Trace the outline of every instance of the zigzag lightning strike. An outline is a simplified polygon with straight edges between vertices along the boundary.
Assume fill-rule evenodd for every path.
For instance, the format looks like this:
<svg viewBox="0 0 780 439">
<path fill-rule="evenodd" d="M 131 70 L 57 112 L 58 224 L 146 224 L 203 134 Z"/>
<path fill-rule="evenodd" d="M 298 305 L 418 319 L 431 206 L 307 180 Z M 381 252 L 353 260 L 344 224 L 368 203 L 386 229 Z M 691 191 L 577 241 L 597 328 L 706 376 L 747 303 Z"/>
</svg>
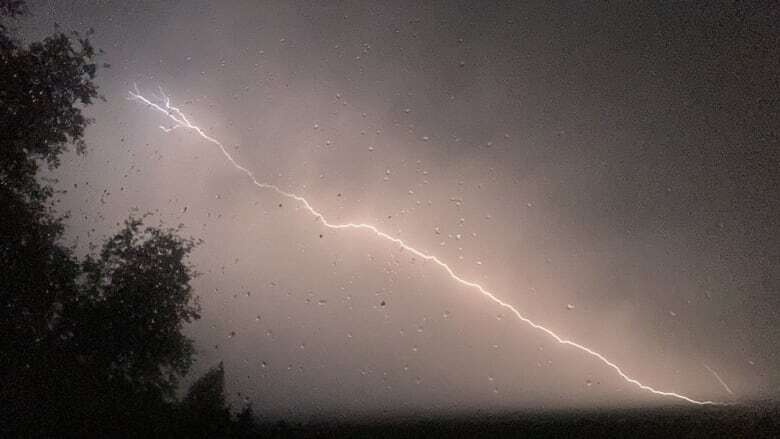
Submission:
<svg viewBox="0 0 780 439">
<path fill-rule="evenodd" d="M 643 390 L 657 395 L 676 398 L 694 404 L 700 405 L 723 404 L 718 402 L 706 400 L 697 400 L 679 393 L 659 390 L 647 385 L 628 375 L 617 365 L 599 353 L 587 347 L 562 337 L 551 330 L 525 317 L 512 305 L 500 299 L 480 285 L 462 278 L 455 273 L 451 267 L 436 257 L 415 248 L 400 239 L 383 232 L 371 224 L 357 223 L 332 224 L 303 197 L 283 190 L 275 185 L 258 181 L 252 172 L 237 162 L 221 142 L 205 133 L 199 126 L 193 124 L 183 113 L 179 108 L 172 106 L 169 97 L 160 89 L 161 96 L 151 95 L 154 101 L 143 96 L 136 86 L 134 91 L 129 92 L 129 99 L 139 101 L 145 104 L 150 108 L 167 116 L 173 123 L 172 127 L 159 126 L 163 131 L 168 132 L 181 128 L 192 130 L 205 140 L 217 146 L 226 158 L 235 168 L 243 173 L 259 188 L 272 190 L 282 196 L 298 202 L 318 220 L 325 226 L 331 229 L 357 229 L 370 231 L 377 236 L 396 244 L 405 250 L 423 259 L 434 263 L 446 271 L 451 278 L 462 285 L 475 289 L 498 305 L 507 309 L 520 320 L 530 326 L 548 335 L 561 344 L 570 346 L 590 355 L 612 369 L 625 381 Z"/>
</svg>

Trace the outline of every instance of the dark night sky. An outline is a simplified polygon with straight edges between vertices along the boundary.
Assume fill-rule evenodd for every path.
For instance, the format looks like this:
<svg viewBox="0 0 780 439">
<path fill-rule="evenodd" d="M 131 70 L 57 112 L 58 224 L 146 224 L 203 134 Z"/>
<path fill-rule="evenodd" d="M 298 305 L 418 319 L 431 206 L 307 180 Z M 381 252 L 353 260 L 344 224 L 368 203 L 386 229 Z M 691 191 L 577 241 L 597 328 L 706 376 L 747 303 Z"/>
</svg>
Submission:
<svg viewBox="0 0 780 439">
<path fill-rule="evenodd" d="M 478 282 L 534 320 L 605 355 L 642 383 L 704 400 L 777 398 L 780 387 L 780 151 L 779 139 L 780 8 L 774 3 L 709 2 L 654 5 L 649 2 L 518 3 L 456 2 L 53 2 L 33 2 L 24 33 L 32 38 L 51 31 L 55 21 L 66 29 L 96 29 L 93 40 L 112 67 L 99 72 L 99 85 L 108 102 L 91 106 L 87 157 L 67 156 L 56 175 L 67 192 L 59 206 L 71 212 L 71 236 L 82 250 L 109 233 L 135 206 L 205 241 L 192 258 L 202 276 L 194 282 L 204 308 L 204 319 L 188 328 L 200 351 L 195 375 L 224 358 L 233 396 L 248 395 L 260 414 L 307 417 L 330 413 L 388 413 L 673 403 L 635 388 L 599 362 L 527 326 L 472 289 L 457 285 L 442 271 L 365 232 L 327 230 L 296 204 L 256 188 L 227 162 L 215 146 L 186 131 L 162 132 L 163 117 L 126 98 L 134 83 L 149 93 L 161 85 L 178 105 L 260 179 L 306 197 L 333 222 L 368 222 L 442 259 L 466 279 Z M 717 371 L 737 395 L 728 395 L 703 364 Z"/>
</svg>

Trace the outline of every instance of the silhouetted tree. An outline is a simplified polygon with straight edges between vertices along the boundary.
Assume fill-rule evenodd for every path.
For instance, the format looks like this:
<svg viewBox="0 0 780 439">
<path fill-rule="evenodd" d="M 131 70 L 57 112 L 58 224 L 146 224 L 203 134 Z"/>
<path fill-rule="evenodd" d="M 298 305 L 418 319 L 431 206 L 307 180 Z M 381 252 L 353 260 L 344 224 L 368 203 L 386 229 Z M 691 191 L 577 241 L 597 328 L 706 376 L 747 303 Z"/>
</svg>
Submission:
<svg viewBox="0 0 780 439">
<path fill-rule="evenodd" d="M 105 437 L 128 436 L 250 437 L 258 432 L 250 405 L 234 421 L 225 398 L 225 374 L 222 362 L 195 382 L 182 402 L 175 401 L 175 390 L 193 362 L 193 342 L 181 333 L 185 324 L 199 318 L 199 308 L 190 284 L 196 273 L 186 261 L 197 242 L 180 236 L 180 229 L 146 226 L 144 218 L 129 217 L 123 228 L 105 242 L 99 253 L 80 260 L 62 242 L 64 224 L 51 205 L 56 190 L 36 177 L 41 165 L 57 168 L 60 155 L 71 146 L 84 154 L 83 133 L 89 122 L 81 110 L 99 96 L 93 81 L 97 70 L 96 52 L 86 37 L 57 32 L 41 41 L 26 45 L 14 37 L 11 22 L 26 12 L 23 0 L 0 0 L 0 437 L 25 436 L 100 436 Z"/>
<path fill-rule="evenodd" d="M 144 226 L 142 219 L 130 218 L 123 229 L 105 243 L 99 257 L 88 257 L 83 266 L 85 281 L 74 313 L 65 315 L 75 325 L 72 329 L 78 353 L 89 358 L 110 376 L 127 381 L 138 391 L 158 393 L 167 398 L 172 398 L 180 376 L 188 371 L 194 353 L 191 340 L 182 334 L 183 325 L 199 318 L 197 302 L 193 300 L 190 281 L 195 273 L 184 261 L 196 242 L 177 236 L 177 230 Z"/>
<path fill-rule="evenodd" d="M 83 115 L 81 107 L 90 104 L 98 97 L 97 88 L 93 81 L 97 70 L 96 52 L 88 39 L 73 31 L 70 35 L 58 32 L 42 40 L 25 46 L 13 36 L 5 23 L 0 29 L 0 85 L 2 149 L 0 156 L 0 182 L 6 189 L 39 201 L 46 199 L 46 193 L 34 178 L 41 160 L 51 167 L 57 167 L 60 154 L 73 144 L 80 153 L 86 151 L 82 133 L 90 121 Z M 12 19 L 24 9 L 16 6 L 17 2 L 3 0 L 4 6 L 0 6 L 0 13 L 7 12 Z"/>
<path fill-rule="evenodd" d="M 84 154 L 83 133 L 89 122 L 81 110 L 99 97 L 94 80 L 97 69 L 96 52 L 86 37 L 57 31 L 43 40 L 26 45 L 14 36 L 11 25 L 25 10 L 23 1 L 0 0 L 0 214 L 0 437 L 21 436 L 169 435 L 176 430 L 174 392 L 179 378 L 189 370 L 193 354 L 192 342 L 182 334 L 183 325 L 199 317 L 189 282 L 195 274 L 185 260 L 196 242 L 178 236 L 179 230 L 145 226 L 142 219 L 130 218 L 122 229 L 104 244 L 100 253 L 80 262 L 62 241 L 63 223 L 52 207 L 54 188 L 36 178 L 40 166 L 58 167 L 60 155 L 70 147 Z"/>
<path fill-rule="evenodd" d="M 238 438 L 256 438 L 261 432 L 251 403 L 247 403 L 244 407 L 236 416 L 235 435 Z"/>
<path fill-rule="evenodd" d="M 225 400 L 225 374 L 223 364 L 221 361 L 218 366 L 211 369 L 193 383 L 181 404 L 184 424 L 187 426 L 186 431 L 188 437 L 215 437 L 226 434 L 231 426 L 231 420 L 230 409 Z"/>
<path fill-rule="evenodd" d="M 26 11 L 22 1 L 0 0 L 0 109 L 0 335 L 0 380 L 3 384 L 0 400 L 2 428 L 8 428 L 12 421 L 19 425 L 41 408 L 45 409 L 52 382 L 48 367 L 59 363 L 62 345 L 69 335 L 61 331 L 57 322 L 64 307 L 76 298 L 76 281 L 80 268 L 71 251 L 59 243 L 63 230 L 61 219 L 53 214 L 49 202 L 55 191 L 35 178 L 41 162 L 55 168 L 59 156 L 70 144 L 83 153 L 82 134 L 89 121 L 81 114 L 81 107 L 99 96 L 92 81 L 96 71 L 95 52 L 87 39 L 58 32 L 39 42 L 24 45 L 14 37 L 10 24 Z"/>
<path fill-rule="evenodd" d="M 194 352 L 191 341 L 182 334 L 183 325 L 199 317 L 197 304 L 192 297 L 190 281 L 194 273 L 184 260 L 196 243 L 177 235 L 177 230 L 145 226 L 142 219 L 130 217 L 122 230 L 107 240 L 98 256 L 89 256 L 83 263 L 77 298 L 72 305 L 63 310 L 59 325 L 69 336 L 66 353 L 77 360 L 78 376 L 66 377 L 66 381 L 74 383 L 76 393 L 90 393 L 90 399 L 82 403 L 83 417 L 101 421 L 92 431 L 103 431 L 108 425 L 123 432 L 138 432 L 160 427 L 149 420 L 158 417 L 161 424 L 170 423 L 173 416 L 174 393 L 179 379 L 189 370 Z"/>
</svg>

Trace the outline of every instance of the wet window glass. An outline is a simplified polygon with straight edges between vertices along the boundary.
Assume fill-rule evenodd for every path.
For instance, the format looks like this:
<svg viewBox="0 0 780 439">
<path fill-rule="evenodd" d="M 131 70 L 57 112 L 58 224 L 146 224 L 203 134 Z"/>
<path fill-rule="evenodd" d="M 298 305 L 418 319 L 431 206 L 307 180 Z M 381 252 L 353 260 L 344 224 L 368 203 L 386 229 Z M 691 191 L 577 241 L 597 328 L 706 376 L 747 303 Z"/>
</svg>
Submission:
<svg viewBox="0 0 780 439">
<path fill-rule="evenodd" d="M 779 8 L 769 2 L 624 3 L 620 2 L 453 2 L 0 1 L 0 437 L 87 437 L 472 436 L 476 435 L 770 437 L 777 424 L 780 383 L 780 148 L 778 141 Z"/>
</svg>

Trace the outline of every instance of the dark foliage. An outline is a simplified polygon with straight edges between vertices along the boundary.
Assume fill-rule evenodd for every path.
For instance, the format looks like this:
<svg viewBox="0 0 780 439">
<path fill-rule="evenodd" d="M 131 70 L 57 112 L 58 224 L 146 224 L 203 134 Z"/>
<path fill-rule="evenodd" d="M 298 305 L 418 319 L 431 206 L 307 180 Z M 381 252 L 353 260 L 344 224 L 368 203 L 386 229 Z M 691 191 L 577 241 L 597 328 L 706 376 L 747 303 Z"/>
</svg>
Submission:
<svg viewBox="0 0 780 439">
<path fill-rule="evenodd" d="M 100 369 L 129 382 L 138 390 L 159 393 L 167 398 L 172 397 L 177 384 L 177 377 L 188 371 L 193 353 L 192 342 L 181 333 L 184 324 L 199 318 L 197 303 L 193 303 L 189 282 L 193 275 L 191 268 L 181 262 L 195 245 L 192 240 L 179 238 L 175 231 L 143 226 L 142 220 L 132 218 L 125 223 L 125 228 L 107 241 L 98 257 L 88 257 L 83 266 L 84 281 L 80 300 L 67 320 L 79 324 L 70 330 L 78 335 L 76 348 L 80 355 L 91 359 Z M 112 334 L 112 340 L 105 340 L 105 334 Z"/>
<path fill-rule="evenodd" d="M 182 402 L 181 407 L 183 415 L 182 423 L 185 427 L 184 431 L 188 437 L 201 437 L 206 438 L 219 436 L 229 430 L 231 423 L 231 416 L 229 408 L 225 400 L 224 390 L 225 376 L 223 365 L 221 362 L 217 367 L 211 369 L 191 385 L 188 393 Z"/>
<path fill-rule="evenodd" d="M 53 188 L 36 177 L 40 166 L 58 167 L 60 155 L 70 147 L 85 154 L 83 134 L 90 121 L 81 110 L 99 97 L 94 79 L 97 72 L 96 51 L 87 39 L 76 33 L 57 32 L 41 41 L 25 45 L 13 35 L 12 23 L 27 11 L 22 0 L 0 0 L 0 385 L 0 437 L 185 436 L 214 437 L 233 436 L 256 428 L 251 412 L 242 415 L 239 427 L 224 400 L 224 371 L 221 365 L 197 381 L 182 404 L 174 399 L 179 379 L 187 373 L 195 356 L 192 341 L 181 333 L 185 324 L 199 318 L 199 309 L 189 282 L 196 274 L 186 261 L 197 242 L 179 235 L 179 230 L 146 226 L 143 218 L 129 218 L 122 229 L 104 243 L 100 252 L 80 261 L 62 241 L 64 229 L 62 219 L 52 209 Z"/>
</svg>

